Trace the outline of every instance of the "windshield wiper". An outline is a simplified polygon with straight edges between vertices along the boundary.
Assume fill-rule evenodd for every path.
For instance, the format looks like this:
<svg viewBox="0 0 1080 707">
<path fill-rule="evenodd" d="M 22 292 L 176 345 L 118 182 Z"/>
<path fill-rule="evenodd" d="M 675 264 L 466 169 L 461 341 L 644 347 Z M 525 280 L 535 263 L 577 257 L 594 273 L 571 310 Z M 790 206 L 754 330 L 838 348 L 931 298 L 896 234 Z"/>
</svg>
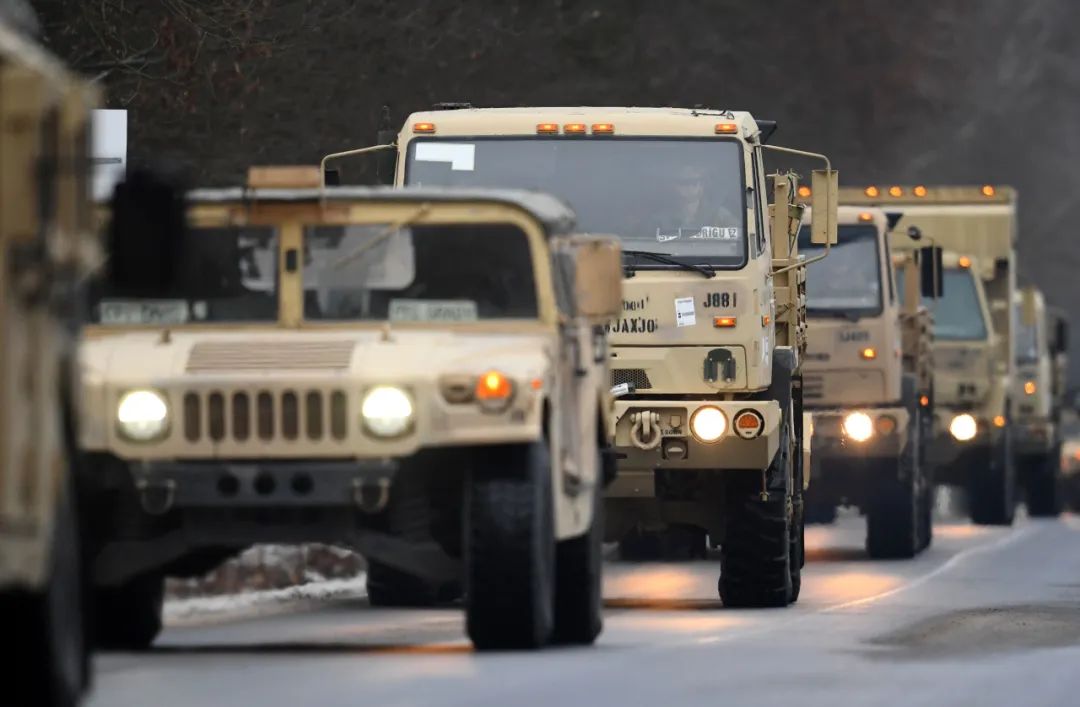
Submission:
<svg viewBox="0 0 1080 707">
<path fill-rule="evenodd" d="M 335 270 L 340 270 L 366 253 L 396 234 L 402 229 L 412 225 L 430 211 L 430 205 L 424 202 L 415 212 L 403 219 L 387 226 L 373 237 L 350 252 L 339 257 L 330 263 L 329 268 Z"/>
<path fill-rule="evenodd" d="M 716 272 L 711 266 L 705 265 L 697 265 L 683 262 L 656 252 L 639 250 L 627 250 L 623 249 L 621 254 L 631 256 L 640 257 L 653 260 L 654 262 L 676 266 L 681 269 L 697 272 L 707 278 L 712 278 L 716 276 Z M 628 274 L 632 274 L 633 270 L 627 265 Z"/>
</svg>

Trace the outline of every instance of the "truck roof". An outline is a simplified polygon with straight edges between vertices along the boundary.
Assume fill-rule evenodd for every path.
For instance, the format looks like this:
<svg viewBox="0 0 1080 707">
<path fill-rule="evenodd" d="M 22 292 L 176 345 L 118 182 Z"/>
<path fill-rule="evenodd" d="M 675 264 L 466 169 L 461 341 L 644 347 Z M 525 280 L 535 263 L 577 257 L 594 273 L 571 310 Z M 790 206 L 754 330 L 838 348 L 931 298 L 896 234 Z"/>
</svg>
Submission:
<svg viewBox="0 0 1080 707">
<path fill-rule="evenodd" d="M 840 187 L 838 201 L 844 204 L 874 205 L 887 209 L 891 205 L 969 205 L 1002 204 L 1015 205 L 1017 198 L 1017 191 L 1012 186 L 987 184 L 981 185 L 942 185 L 932 186 L 920 184 L 910 185 L 889 184 L 885 185 L 848 186 Z"/>
<path fill-rule="evenodd" d="M 413 202 L 433 202 L 448 203 L 477 201 L 509 205 L 529 212 L 543 224 L 549 233 L 560 234 L 573 232 L 576 222 L 575 214 L 564 202 L 546 193 L 521 190 L 468 188 L 412 187 L 402 188 L 346 186 L 333 186 L 321 190 L 317 188 L 246 188 L 240 187 L 192 190 L 187 193 L 188 203 L 218 203 L 252 201 L 267 203 L 285 203 L 331 201 Z"/>
<path fill-rule="evenodd" d="M 412 113 L 402 131 L 439 136 L 516 135 L 536 135 L 540 124 L 549 123 L 559 125 L 579 123 L 588 126 L 600 123 L 612 126 L 612 135 L 717 136 L 717 123 L 734 123 L 738 129 L 736 134 L 745 139 L 759 134 L 766 139 L 776 125 L 772 123 L 758 123 L 749 112 L 696 108 L 660 107 L 579 107 L 529 107 L 465 108 L 453 110 L 435 110 Z M 421 131 L 416 130 L 417 124 L 429 124 L 432 129 Z"/>
</svg>

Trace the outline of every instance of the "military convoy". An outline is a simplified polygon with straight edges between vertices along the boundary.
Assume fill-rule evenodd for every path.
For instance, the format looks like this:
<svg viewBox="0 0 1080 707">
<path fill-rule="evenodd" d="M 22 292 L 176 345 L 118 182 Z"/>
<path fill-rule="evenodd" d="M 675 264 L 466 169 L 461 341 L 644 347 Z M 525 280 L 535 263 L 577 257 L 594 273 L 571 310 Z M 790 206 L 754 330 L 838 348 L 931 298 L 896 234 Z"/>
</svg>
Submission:
<svg viewBox="0 0 1080 707">
<path fill-rule="evenodd" d="M 478 648 L 538 647 L 550 641 L 590 644 L 600 631 L 601 470 L 611 409 L 603 324 L 619 312 L 621 271 L 617 239 L 577 234 L 571 211 L 551 197 L 509 191 L 321 189 L 318 169 L 253 168 L 247 189 L 197 190 L 186 194 L 186 228 L 174 244 L 159 247 L 161 278 L 133 289 L 125 272 L 150 267 L 147 256 L 114 262 L 94 301 L 82 351 L 84 377 L 81 443 L 87 457 L 79 489 L 94 532 L 87 540 L 103 643 L 130 649 L 146 648 L 160 631 L 163 578 L 202 574 L 248 545 L 265 542 L 324 542 L 354 547 L 371 561 L 374 603 L 410 603 L 418 592 L 465 585 L 468 633 Z"/>
<path fill-rule="evenodd" d="M 840 202 L 861 207 L 873 206 L 901 212 L 897 229 L 918 228 L 930 244 L 943 248 L 943 295 L 933 306 L 934 327 L 933 364 L 934 435 L 929 454 L 936 481 L 966 490 L 971 519 L 978 524 L 1012 524 L 1017 490 L 1016 437 L 1018 402 L 1015 397 L 1016 277 L 1016 193 L 1010 188 L 991 185 L 929 187 L 922 185 L 881 187 L 873 185 L 860 189 L 842 188 Z M 896 240 L 897 249 L 915 247 Z"/>
<path fill-rule="evenodd" d="M 933 476 L 925 457 L 925 443 L 932 415 L 931 320 L 929 309 L 920 303 L 920 294 L 935 296 L 933 276 L 922 278 L 923 269 L 913 256 L 917 251 L 891 253 L 889 222 L 897 219 L 876 208 L 842 206 L 839 210 L 838 242 L 831 257 L 808 268 L 809 343 L 804 365 L 804 401 L 814 415 L 812 487 L 808 490 L 807 515 L 812 521 L 827 522 L 835 518 L 838 505 L 858 506 L 867 517 L 866 549 L 875 558 L 911 557 L 929 544 L 932 536 Z M 810 256 L 816 251 L 804 227 L 800 251 Z M 918 253 L 933 267 L 933 248 Z M 892 240 L 907 239 L 908 235 L 893 232 Z"/>
<path fill-rule="evenodd" d="M 81 282 L 100 260 L 99 244 L 90 222 L 86 155 L 89 115 L 98 98 L 94 88 L 66 70 L 5 15 L 0 15 L 0 273 L 0 440 L 0 621 L 9 650 L 5 659 L 4 704 L 67 707 L 76 703 L 89 679 L 86 628 L 83 617 L 84 584 L 79 561 L 79 526 L 73 491 L 73 474 L 78 458 L 73 427 L 78 394 L 74 342 L 81 316 Z"/>
<path fill-rule="evenodd" d="M 508 186 L 551 192 L 572 205 L 584 230 L 618 233 L 623 243 L 624 293 L 618 318 L 608 324 L 612 389 L 617 398 L 610 431 L 619 471 L 605 496 L 607 537 L 632 547 L 658 531 L 690 555 L 705 551 L 706 542 L 722 548 L 719 593 L 728 606 L 786 605 L 798 597 L 803 559 L 803 492 L 807 483 L 800 365 L 806 339 L 805 266 L 796 238 L 802 209 L 796 202 L 797 181 L 791 173 L 765 177 L 765 153 L 770 149 L 822 160 L 826 169 L 814 172 L 812 243 L 825 245 L 836 240 L 836 175 L 824 157 L 767 145 L 776 123 L 755 120 L 749 113 L 702 109 L 648 108 L 539 108 L 479 109 L 457 104 L 410 116 L 397 137 L 397 186 Z"/>
</svg>

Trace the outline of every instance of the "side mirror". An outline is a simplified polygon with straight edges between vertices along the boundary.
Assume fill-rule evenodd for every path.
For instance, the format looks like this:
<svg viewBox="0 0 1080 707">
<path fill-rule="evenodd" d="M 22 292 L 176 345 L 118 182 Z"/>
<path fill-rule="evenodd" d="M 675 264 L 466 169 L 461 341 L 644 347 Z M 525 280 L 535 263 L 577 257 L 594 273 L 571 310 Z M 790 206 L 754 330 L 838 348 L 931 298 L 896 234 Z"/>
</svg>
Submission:
<svg viewBox="0 0 1080 707">
<path fill-rule="evenodd" d="M 811 215 L 811 243 L 817 245 L 835 245 L 837 241 L 838 186 L 838 172 L 834 170 L 814 170 L 812 174 Z"/>
<path fill-rule="evenodd" d="M 111 212 L 106 234 L 107 264 L 105 278 L 106 286 L 113 295 L 139 298 L 171 289 L 177 278 L 176 265 L 180 262 L 186 226 L 185 192 L 181 178 L 146 169 L 131 171 L 127 178 L 116 186 L 111 202 Z"/>
<path fill-rule="evenodd" d="M 940 247 L 928 246 L 919 249 L 920 281 L 920 291 L 923 297 L 936 299 L 944 295 L 944 286 L 943 249 Z"/>
<path fill-rule="evenodd" d="M 1058 318 L 1055 322 L 1055 344 L 1054 349 L 1055 353 L 1065 353 L 1068 349 L 1068 321 L 1063 318 Z"/>
<path fill-rule="evenodd" d="M 572 252 L 574 292 L 577 314 L 594 321 L 607 321 L 619 316 L 622 310 L 622 277 L 623 273 L 620 240 L 613 236 L 576 236 L 570 240 Z"/>
<path fill-rule="evenodd" d="M 920 241 L 922 238 L 922 233 L 918 226 L 913 225 L 908 228 L 907 233 L 908 237 L 913 241 Z"/>
</svg>

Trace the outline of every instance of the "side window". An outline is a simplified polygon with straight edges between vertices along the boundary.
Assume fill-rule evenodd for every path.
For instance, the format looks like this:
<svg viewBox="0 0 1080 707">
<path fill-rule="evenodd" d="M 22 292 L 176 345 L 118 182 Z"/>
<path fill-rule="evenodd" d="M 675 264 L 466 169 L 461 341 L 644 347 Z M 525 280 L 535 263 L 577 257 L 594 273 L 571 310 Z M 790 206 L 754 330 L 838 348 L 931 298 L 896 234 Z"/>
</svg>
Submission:
<svg viewBox="0 0 1080 707">
<path fill-rule="evenodd" d="M 751 201 L 756 233 L 754 241 L 754 256 L 759 256 L 765 249 L 765 232 L 764 217 L 759 205 L 763 198 L 767 198 L 758 151 L 754 150 L 752 154 L 753 186 L 753 191 L 747 193 Z"/>
</svg>

